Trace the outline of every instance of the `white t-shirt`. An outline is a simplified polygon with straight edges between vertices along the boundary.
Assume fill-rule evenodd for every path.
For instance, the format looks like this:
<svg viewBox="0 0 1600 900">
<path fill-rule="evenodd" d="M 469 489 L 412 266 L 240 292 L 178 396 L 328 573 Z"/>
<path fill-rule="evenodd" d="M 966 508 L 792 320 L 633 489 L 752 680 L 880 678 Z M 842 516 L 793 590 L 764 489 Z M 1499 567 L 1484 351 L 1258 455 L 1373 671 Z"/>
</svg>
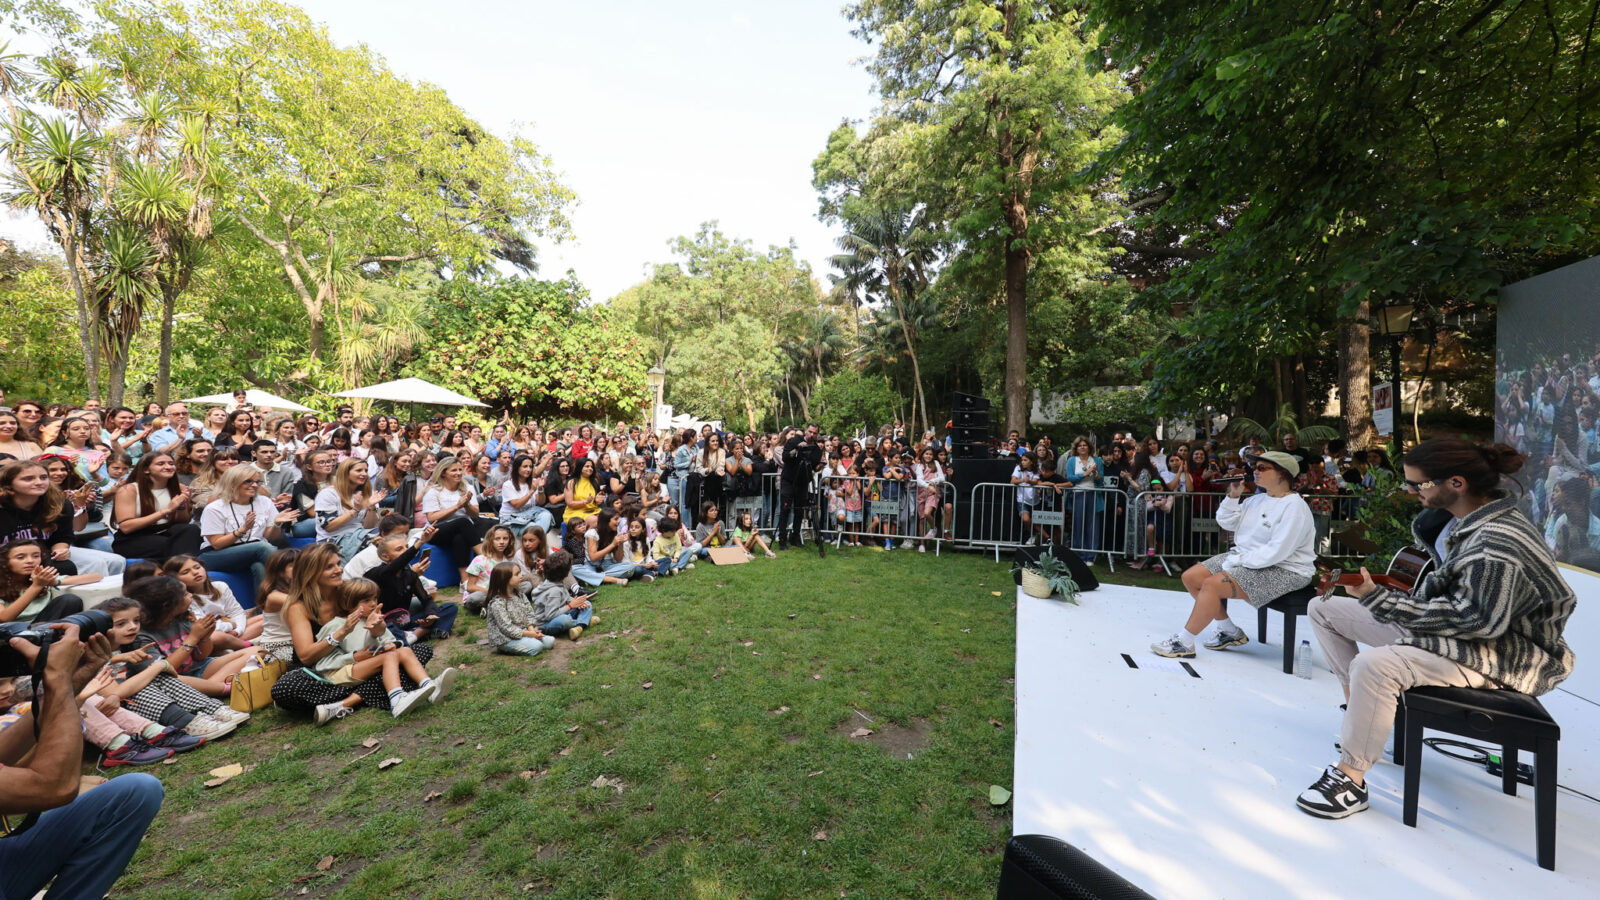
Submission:
<svg viewBox="0 0 1600 900">
<path fill-rule="evenodd" d="M 368 572 L 381 564 L 382 560 L 376 544 L 370 544 L 354 555 L 344 567 L 343 572 L 345 578 L 351 580 L 364 577 Z"/>
<path fill-rule="evenodd" d="M 264 540 L 267 528 L 271 526 L 278 513 L 274 503 L 265 497 L 258 495 L 253 500 L 251 505 L 247 506 L 218 499 L 211 502 L 202 511 L 200 525 L 202 536 L 207 537 L 230 534 L 244 527 L 248 515 L 253 510 L 256 516 L 254 524 L 248 533 L 241 537 L 239 543 Z"/>
<path fill-rule="evenodd" d="M 501 495 L 500 516 L 501 520 L 514 519 L 531 516 L 535 509 L 531 501 L 523 505 L 520 509 L 512 505 L 513 500 L 519 501 L 535 492 L 536 488 L 533 482 L 528 483 L 523 489 L 518 490 L 511 481 L 507 480 L 501 485 Z"/>
<path fill-rule="evenodd" d="M 361 516 L 352 516 L 343 526 L 331 531 L 326 528 L 326 524 L 334 518 L 348 513 L 349 509 L 342 504 L 336 488 L 331 486 L 323 488 L 317 495 L 314 504 L 316 519 L 315 534 L 318 541 L 328 540 L 358 530 L 364 530 Z"/>
<path fill-rule="evenodd" d="M 1035 471 L 1024 470 L 1021 466 L 1015 466 L 1012 475 L 1012 479 L 1021 479 L 1022 483 L 1017 485 L 1017 502 L 1025 504 L 1032 504 L 1035 500 L 1036 489 L 1030 485 L 1039 481 L 1039 474 Z"/>
<path fill-rule="evenodd" d="M 215 598 L 189 594 L 191 613 L 197 618 L 211 614 L 218 615 L 217 630 L 236 634 L 242 632 L 246 624 L 246 613 L 226 583 L 213 580 L 212 585 L 220 595 Z"/>
<path fill-rule="evenodd" d="M 426 490 L 423 496 L 421 510 L 425 516 L 454 507 L 468 494 L 460 490 L 452 491 L 439 486 L 435 486 Z M 468 516 L 464 507 L 463 508 L 432 524 L 440 525 L 447 521 Z"/>
</svg>

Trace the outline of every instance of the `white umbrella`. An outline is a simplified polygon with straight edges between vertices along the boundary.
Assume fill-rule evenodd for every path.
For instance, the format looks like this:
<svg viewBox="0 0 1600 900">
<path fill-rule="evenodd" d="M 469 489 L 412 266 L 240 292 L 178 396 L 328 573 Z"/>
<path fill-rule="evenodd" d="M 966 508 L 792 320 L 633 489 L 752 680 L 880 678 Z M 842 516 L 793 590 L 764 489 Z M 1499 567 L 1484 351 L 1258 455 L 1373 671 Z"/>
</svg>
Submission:
<svg viewBox="0 0 1600 900">
<path fill-rule="evenodd" d="M 310 412 L 316 412 L 310 408 L 265 391 L 253 389 L 246 389 L 246 400 L 255 406 Z M 200 397 L 186 398 L 184 402 L 193 403 L 226 404 L 232 402 L 234 396 L 230 393 L 209 395 Z"/>
<path fill-rule="evenodd" d="M 418 378 L 412 377 L 334 394 L 332 396 L 350 398 L 384 400 L 406 403 L 441 406 L 464 406 L 485 407 L 489 405 Z"/>
</svg>

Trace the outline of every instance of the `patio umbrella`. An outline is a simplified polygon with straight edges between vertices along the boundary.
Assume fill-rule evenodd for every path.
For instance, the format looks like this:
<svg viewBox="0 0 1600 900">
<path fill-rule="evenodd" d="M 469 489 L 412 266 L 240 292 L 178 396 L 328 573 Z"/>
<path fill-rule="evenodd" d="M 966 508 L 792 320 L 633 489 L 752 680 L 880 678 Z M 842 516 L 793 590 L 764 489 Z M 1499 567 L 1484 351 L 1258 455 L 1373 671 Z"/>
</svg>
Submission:
<svg viewBox="0 0 1600 900">
<path fill-rule="evenodd" d="M 331 396 L 358 399 L 386 400 L 399 403 L 457 407 L 464 406 L 485 407 L 489 405 L 418 378 L 410 377 L 344 392 L 336 393 Z"/>
<path fill-rule="evenodd" d="M 265 391 L 254 389 L 246 389 L 246 401 L 257 407 L 311 412 L 315 410 Z M 184 399 L 185 403 L 210 404 L 226 404 L 234 400 L 231 392 Z"/>
</svg>

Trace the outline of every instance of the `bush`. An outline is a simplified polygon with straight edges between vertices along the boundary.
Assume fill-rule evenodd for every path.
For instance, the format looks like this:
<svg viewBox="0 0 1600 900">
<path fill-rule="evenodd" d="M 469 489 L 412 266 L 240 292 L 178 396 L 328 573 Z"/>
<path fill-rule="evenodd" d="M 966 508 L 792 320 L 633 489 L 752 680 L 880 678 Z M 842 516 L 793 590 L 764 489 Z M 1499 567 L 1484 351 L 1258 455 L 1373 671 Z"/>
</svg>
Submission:
<svg viewBox="0 0 1600 900">
<path fill-rule="evenodd" d="M 844 370 L 830 376 L 819 385 L 811 398 L 810 407 L 812 416 L 824 433 L 847 434 L 863 431 L 892 420 L 899 399 L 883 376 L 868 376 L 853 370 Z"/>
</svg>

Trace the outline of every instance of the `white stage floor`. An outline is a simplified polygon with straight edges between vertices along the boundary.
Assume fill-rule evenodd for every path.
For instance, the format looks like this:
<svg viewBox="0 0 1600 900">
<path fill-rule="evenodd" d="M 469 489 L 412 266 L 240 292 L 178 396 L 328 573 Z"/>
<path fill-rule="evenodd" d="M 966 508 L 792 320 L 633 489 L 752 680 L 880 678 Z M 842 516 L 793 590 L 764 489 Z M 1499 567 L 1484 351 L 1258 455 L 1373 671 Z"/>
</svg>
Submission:
<svg viewBox="0 0 1600 900">
<path fill-rule="evenodd" d="M 1498 777 L 1424 747 L 1418 828 L 1401 824 L 1402 769 L 1384 762 L 1369 774 L 1372 809 L 1342 821 L 1320 821 L 1297 810 L 1294 797 L 1334 761 L 1342 694 L 1319 654 L 1311 681 L 1281 672 L 1281 616 L 1273 613 L 1267 647 L 1256 643 L 1254 614 L 1239 600 L 1233 604 L 1236 620 L 1251 635 L 1251 644 L 1218 654 L 1201 648 L 1191 664 L 1201 677 L 1148 667 L 1165 662 L 1148 651 L 1148 644 L 1178 628 L 1191 607 L 1186 593 L 1109 585 L 1082 595 L 1080 607 L 1018 595 L 1017 696 L 1013 833 L 1060 837 L 1158 898 L 1264 898 L 1437 897 L 1600 897 L 1600 804 L 1560 791 L 1555 873 L 1536 866 L 1532 786 L 1522 785 L 1516 798 L 1501 794 Z M 1562 728 L 1560 783 L 1600 797 L 1600 705 L 1558 690 L 1542 699 Z M 1579 650 L 1579 665 L 1600 665 Z M 1299 633 L 1316 643 L 1304 618 Z M 1141 667 L 1133 670 L 1121 657 L 1125 652 Z"/>
</svg>

